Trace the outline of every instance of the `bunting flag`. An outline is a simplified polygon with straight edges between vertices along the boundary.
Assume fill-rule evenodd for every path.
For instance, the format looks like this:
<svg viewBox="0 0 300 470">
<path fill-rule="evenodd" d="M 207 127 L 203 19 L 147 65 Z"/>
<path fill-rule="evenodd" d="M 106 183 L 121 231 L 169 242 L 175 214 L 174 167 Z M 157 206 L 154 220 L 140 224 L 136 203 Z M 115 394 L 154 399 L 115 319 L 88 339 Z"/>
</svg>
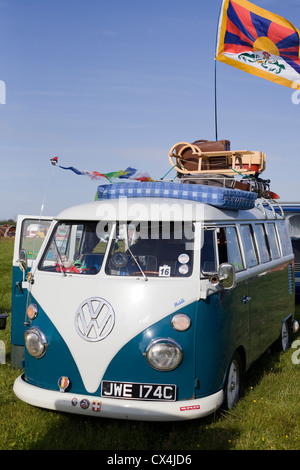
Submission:
<svg viewBox="0 0 300 470">
<path fill-rule="evenodd" d="M 79 170 L 73 167 L 67 167 L 59 166 L 59 168 L 66 170 L 72 170 L 75 174 L 80 175 L 84 175 L 88 176 L 93 180 L 102 180 L 102 184 L 106 183 L 109 184 L 114 183 L 125 182 L 125 180 L 130 180 L 130 181 L 134 180 L 142 182 L 149 182 L 153 181 L 147 172 L 142 173 L 137 171 L 136 169 L 129 167 L 125 170 L 121 170 L 116 172 L 111 172 L 106 174 L 97 172 L 98 171 Z"/>
<path fill-rule="evenodd" d="M 284 18 L 267 11 L 245 0 L 223 0 L 219 23 L 216 53 L 216 60 L 223 62 L 249 73 L 294 89 L 300 89 L 300 31 Z"/>
</svg>

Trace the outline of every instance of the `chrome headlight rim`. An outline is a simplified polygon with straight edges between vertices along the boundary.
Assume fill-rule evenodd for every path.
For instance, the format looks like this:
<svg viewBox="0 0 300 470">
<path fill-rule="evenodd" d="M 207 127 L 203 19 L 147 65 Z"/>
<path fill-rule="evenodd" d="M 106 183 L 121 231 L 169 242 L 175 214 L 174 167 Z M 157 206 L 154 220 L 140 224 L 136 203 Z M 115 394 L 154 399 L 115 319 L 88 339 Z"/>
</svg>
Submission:
<svg viewBox="0 0 300 470">
<path fill-rule="evenodd" d="M 161 338 L 157 338 L 152 340 L 148 345 L 145 352 L 145 356 L 148 363 L 152 368 L 158 371 L 163 372 L 173 371 L 175 369 L 180 365 L 183 359 L 183 351 L 180 345 L 176 341 L 171 338 L 167 337 L 163 337 Z M 153 355 L 154 348 L 158 346 L 172 348 L 172 355 L 175 351 L 176 354 L 167 362 L 169 363 L 164 365 L 159 363 L 157 359 L 156 361 Z"/>
<path fill-rule="evenodd" d="M 31 356 L 36 358 L 38 359 L 44 356 L 46 352 L 48 345 L 45 334 L 44 333 L 38 326 L 34 326 L 25 331 L 25 342 L 26 348 L 28 352 Z M 38 350 L 34 348 L 34 345 L 30 342 L 33 340 L 37 341 L 37 345 L 39 345 L 39 349 Z"/>
</svg>

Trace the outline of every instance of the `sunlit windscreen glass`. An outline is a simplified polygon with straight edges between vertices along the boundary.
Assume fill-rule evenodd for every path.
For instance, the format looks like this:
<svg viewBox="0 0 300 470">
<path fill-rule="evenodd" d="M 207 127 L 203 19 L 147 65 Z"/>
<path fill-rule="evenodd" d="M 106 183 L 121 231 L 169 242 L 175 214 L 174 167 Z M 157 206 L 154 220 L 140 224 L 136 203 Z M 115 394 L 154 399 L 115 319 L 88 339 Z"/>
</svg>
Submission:
<svg viewBox="0 0 300 470">
<path fill-rule="evenodd" d="M 75 223 L 58 223 L 54 231 L 48 246 L 40 263 L 39 269 L 43 271 L 78 274 L 86 274 L 90 275 L 97 274 L 101 268 L 109 237 L 109 232 L 107 224 L 101 224 L 97 222 L 77 222 Z"/>
<path fill-rule="evenodd" d="M 192 222 L 183 222 L 142 222 L 137 224 L 131 223 L 118 223 L 116 226 L 113 240 L 109 252 L 105 268 L 105 272 L 109 275 L 126 276 L 140 276 L 144 275 L 164 278 L 171 277 L 187 277 L 191 275 L 193 266 L 194 231 Z"/>
</svg>

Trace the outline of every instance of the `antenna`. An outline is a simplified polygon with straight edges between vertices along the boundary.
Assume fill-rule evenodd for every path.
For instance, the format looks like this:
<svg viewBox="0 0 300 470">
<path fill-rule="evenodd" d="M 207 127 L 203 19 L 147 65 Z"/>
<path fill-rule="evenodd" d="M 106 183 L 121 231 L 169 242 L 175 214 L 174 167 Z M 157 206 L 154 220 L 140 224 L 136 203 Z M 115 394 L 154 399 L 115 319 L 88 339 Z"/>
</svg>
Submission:
<svg viewBox="0 0 300 470">
<path fill-rule="evenodd" d="M 38 227 L 39 226 L 41 222 L 41 218 L 43 214 L 46 198 L 48 193 L 48 189 L 50 182 L 54 175 L 56 165 L 58 162 L 58 157 L 55 157 L 50 159 L 52 165 L 52 169 L 51 173 L 48 178 L 47 184 L 46 185 L 44 194 L 40 210 L 39 218 L 37 222 Z M 33 260 L 34 258 L 34 256 L 37 239 L 37 237 L 36 235 L 33 241 L 33 247 L 32 251 L 33 255 Z"/>
</svg>

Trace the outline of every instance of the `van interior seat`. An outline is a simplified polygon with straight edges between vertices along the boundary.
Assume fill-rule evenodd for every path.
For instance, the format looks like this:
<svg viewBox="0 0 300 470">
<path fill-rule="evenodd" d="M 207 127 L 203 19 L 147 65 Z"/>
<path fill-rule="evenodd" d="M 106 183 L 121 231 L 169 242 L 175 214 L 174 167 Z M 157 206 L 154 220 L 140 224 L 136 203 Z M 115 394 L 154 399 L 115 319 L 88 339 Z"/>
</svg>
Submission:
<svg viewBox="0 0 300 470">
<path fill-rule="evenodd" d="M 102 265 L 104 257 L 104 254 L 100 253 L 93 253 L 89 254 L 83 254 L 81 257 L 81 261 L 86 268 L 86 274 L 94 274 L 98 273 Z"/>
</svg>

